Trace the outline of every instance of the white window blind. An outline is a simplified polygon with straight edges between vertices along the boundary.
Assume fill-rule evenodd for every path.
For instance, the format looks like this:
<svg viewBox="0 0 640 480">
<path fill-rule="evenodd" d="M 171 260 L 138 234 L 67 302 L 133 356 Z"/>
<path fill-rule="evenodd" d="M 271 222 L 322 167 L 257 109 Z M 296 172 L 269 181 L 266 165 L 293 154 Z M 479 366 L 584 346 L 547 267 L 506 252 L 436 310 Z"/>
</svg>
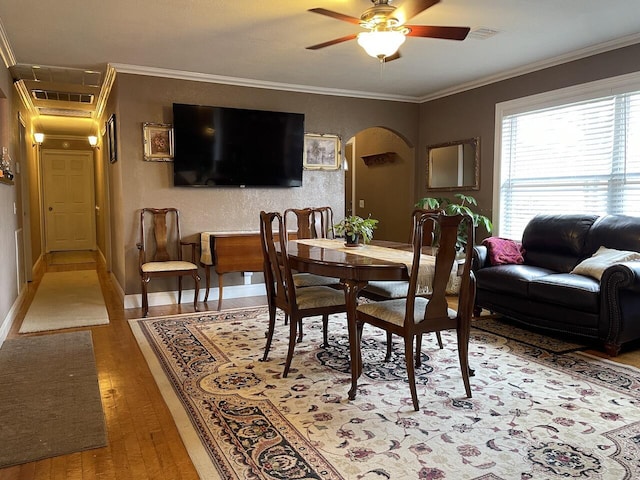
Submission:
<svg viewBox="0 0 640 480">
<path fill-rule="evenodd" d="M 575 213 L 640 215 L 640 91 L 601 97 L 563 105 L 502 116 L 499 198 L 500 236 L 520 239 L 528 221 L 537 213 Z"/>
</svg>

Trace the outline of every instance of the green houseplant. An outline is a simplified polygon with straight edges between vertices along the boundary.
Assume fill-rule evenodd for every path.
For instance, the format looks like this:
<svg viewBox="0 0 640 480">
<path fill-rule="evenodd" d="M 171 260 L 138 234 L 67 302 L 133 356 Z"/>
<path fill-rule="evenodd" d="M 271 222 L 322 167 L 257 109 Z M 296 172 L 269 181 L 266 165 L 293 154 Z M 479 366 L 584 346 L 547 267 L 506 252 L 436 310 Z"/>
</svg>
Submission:
<svg viewBox="0 0 640 480">
<path fill-rule="evenodd" d="M 341 222 L 333 226 L 337 235 L 344 235 L 344 236 L 348 245 L 355 245 L 359 243 L 360 239 L 365 243 L 369 243 L 373 237 L 373 230 L 377 228 L 378 220 L 370 218 L 364 218 L 354 215 L 345 217 Z"/>
<path fill-rule="evenodd" d="M 477 200 L 473 197 L 459 193 L 454 195 L 458 201 L 457 203 L 448 198 L 442 197 L 425 197 L 419 200 L 414 206 L 424 209 L 442 209 L 448 215 L 468 214 L 472 217 L 475 227 L 482 226 L 490 234 L 492 230 L 492 221 L 487 217 L 472 211 L 471 206 L 477 206 Z M 466 245 L 468 234 L 465 229 L 458 232 L 457 246 L 458 251 Z"/>
</svg>

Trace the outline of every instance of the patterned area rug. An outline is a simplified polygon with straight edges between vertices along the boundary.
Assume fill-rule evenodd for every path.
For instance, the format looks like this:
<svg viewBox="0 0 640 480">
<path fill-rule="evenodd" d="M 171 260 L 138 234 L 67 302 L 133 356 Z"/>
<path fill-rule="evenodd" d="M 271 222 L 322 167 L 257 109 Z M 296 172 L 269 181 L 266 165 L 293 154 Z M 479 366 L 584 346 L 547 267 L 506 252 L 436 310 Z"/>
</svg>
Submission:
<svg viewBox="0 0 640 480">
<path fill-rule="evenodd" d="M 330 347 L 322 349 L 320 318 L 306 319 L 304 341 L 297 345 L 289 378 L 282 379 L 286 329 L 280 317 L 269 361 L 260 362 L 265 340 L 266 310 L 261 308 L 195 316 L 191 315 L 131 321 L 131 325 L 178 424 L 190 454 L 203 479 L 447 479 L 506 480 L 591 478 L 611 480 L 640 478 L 640 371 L 578 353 L 559 355 L 483 331 L 473 330 L 469 357 L 477 373 L 471 379 L 473 398 L 465 398 L 453 334 L 443 334 L 444 350 L 439 350 L 434 338 L 424 338 L 422 367 L 417 370 L 421 411 L 413 412 L 400 341 L 390 362 L 384 363 L 385 340 L 383 332 L 365 329 L 363 336 L 363 371 L 356 400 L 349 402 L 348 345 L 344 316 L 334 315 L 330 322 Z"/>
<path fill-rule="evenodd" d="M 547 350 L 556 353 L 567 353 L 588 348 L 587 344 L 570 342 L 561 338 L 556 338 L 550 334 L 540 334 L 528 329 L 518 327 L 516 322 L 508 319 L 504 319 L 499 316 L 492 316 L 489 318 L 481 317 L 473 321 L 473 327 L 501 336 Z"/>
</svg>

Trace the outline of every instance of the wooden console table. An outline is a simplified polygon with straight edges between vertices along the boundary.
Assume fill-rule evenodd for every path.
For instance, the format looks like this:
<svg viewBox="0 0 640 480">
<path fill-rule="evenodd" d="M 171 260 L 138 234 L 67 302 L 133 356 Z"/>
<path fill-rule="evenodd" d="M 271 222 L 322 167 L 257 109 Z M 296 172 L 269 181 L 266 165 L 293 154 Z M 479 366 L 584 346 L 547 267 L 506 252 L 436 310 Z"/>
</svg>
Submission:
<svg viewBox="0 0 640 480">
<path fill-rule="evenodd" d="M 217 310 L 221 309 L 223 293 L 223 274 L 234 272 L 263 272 L 263 258 L 261 248 L 259 232 L 201 232 L 201 263 L 205 269 L 206 284 L 205 303 L 208 299 L 210 287 L 210 269 L 213 265 L 218 278 L 219 297 Z"/>
</svg>

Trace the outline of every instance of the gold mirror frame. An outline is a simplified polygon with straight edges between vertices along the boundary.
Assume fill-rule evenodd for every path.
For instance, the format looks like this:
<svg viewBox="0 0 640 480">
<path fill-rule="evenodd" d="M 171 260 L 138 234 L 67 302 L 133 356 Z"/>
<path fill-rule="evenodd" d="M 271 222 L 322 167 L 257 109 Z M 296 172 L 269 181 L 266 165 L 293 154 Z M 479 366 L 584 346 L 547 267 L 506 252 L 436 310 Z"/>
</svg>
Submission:
<svg viewBox="0 0 640 480">
<path fill-rule="evenodd" d="M 426 188 L 431 191 L 452 191 L 479 190 L 480 152 L 480 137 L 473 138 L 431 145 L 427 146 Z"/>
</svg>

